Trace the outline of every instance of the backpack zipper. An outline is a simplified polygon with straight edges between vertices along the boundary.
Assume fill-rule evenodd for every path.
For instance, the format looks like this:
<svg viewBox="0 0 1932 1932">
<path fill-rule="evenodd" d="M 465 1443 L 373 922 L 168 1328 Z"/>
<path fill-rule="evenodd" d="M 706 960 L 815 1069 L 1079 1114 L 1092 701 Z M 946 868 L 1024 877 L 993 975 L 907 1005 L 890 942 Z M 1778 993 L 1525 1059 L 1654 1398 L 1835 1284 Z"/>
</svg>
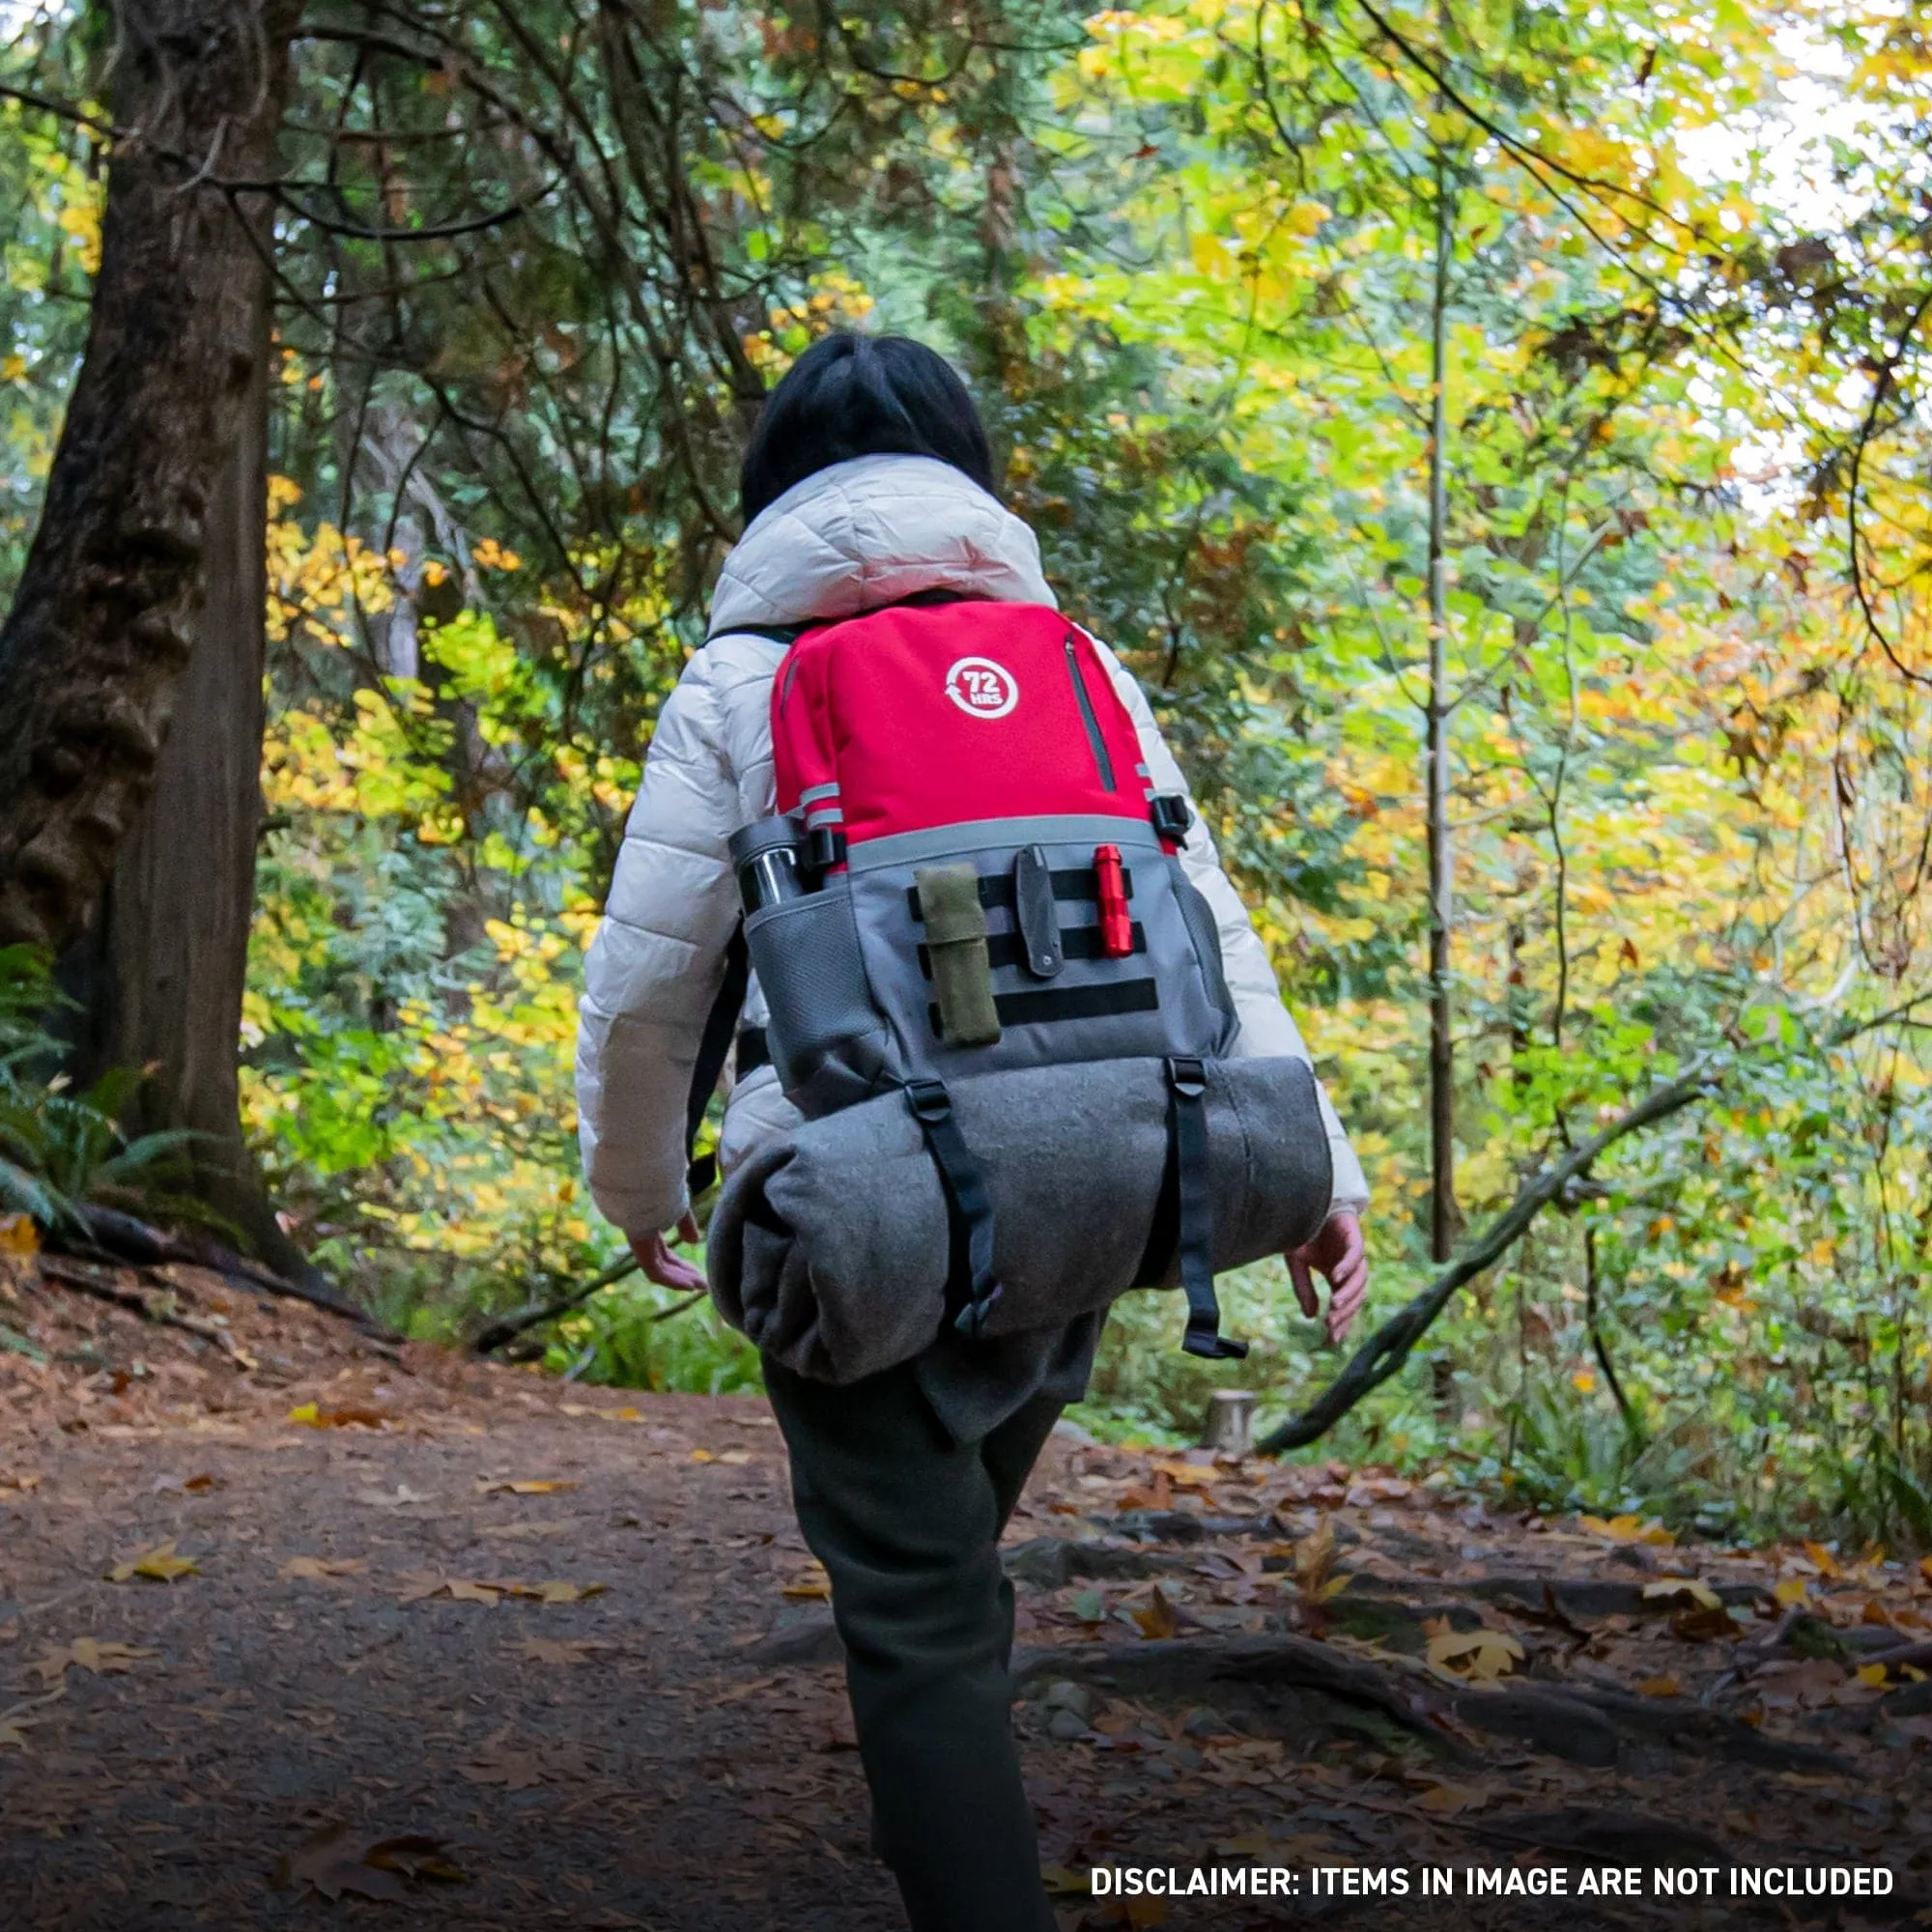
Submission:
<svg viewBox="0 0 1932 1932">
<path fill-rule="evenodd" d="M 1069 633 L 1065 641 L 1066 664 L 1102 787 L 1109 791 L 1116 789 L 1115 775 L 1099 724 L 1082 675 L 1073 636 Z"/>
</svg>

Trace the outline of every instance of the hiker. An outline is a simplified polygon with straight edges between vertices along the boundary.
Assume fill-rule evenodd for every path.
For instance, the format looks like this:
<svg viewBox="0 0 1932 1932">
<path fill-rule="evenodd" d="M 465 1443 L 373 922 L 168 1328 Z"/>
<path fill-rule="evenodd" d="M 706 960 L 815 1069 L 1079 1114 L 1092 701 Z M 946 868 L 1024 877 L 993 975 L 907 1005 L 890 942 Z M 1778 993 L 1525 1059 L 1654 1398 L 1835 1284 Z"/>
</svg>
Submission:
<svg viewBox="0 0 1932 1932">
<path fill-rule="evenodd" d="M 672 1248 L 699 1238 L 687 1189 L 687 1108 L 701 1042 L 711 1033 L 743 909 L 728 841 L 775 812 L 773 678 L 799 628 L 950 600 L 1052 609 L 1034 533 L 1001 504 L 988 439 L 965 385 L 942 356 L 910 339 L 838 334 L 810 348 L 767 398 L 742 467 L 744 534 L 723 566 L 707 635 L 660 715 L 586 975 L 577 1065 L 582 1145 L 589 1187 L 656 1284 L 695 1293 L 706 1276 Z M 789 1450 L 799 1523 L 829 1576 L 860 1749 L 873 1800 L 874 1846 L 895 1872 L 914 1932 L 1052 1932 L 1009 1718 L 1013 1599 L 996 1547 L 1029 1472 L 1065 1405 L 1083 1396 L 1104 1310 L 1042 1334 L 952 1344 L 952 1374 L 985 1384 L 941 1415 L 914 1360 L 838 1387 L 766 1360 L 767 1392 Z M 1228 1056 L 1308 1057 L 1261 944 L 1198 819 L 1179 810 L 1166 819 L 1167 849 L 1211 916 L 1230 1002 Z M 1319 1314 L 1313 1273 L 1329 1283 L 1328 1334 L 1342 1339 L 1368 1285 L 1358 1215 L 1368 1192 L 1345 1133 L 1322 1096 L 1318 1123 L 1333 1177 L 1320 1232 L 1287 1259 L 1301 1308 Z M 726 1175 L 802 1122 L 761 1042 L 771 1014 L 753 980 L 719 1153 Z M 1139 688 L 1109 651 L 1087 640 L 1125 712 L 1118 716 L 1147 788 L 1179 803 L 1186 788 Z M 842 862 L 838 810 L 816 810 L 821 865 Z M 956 706 L 1012 704 L 992 683 L 950 691 Z M 1122 950 L 1146 943 L 1122 919 Z"/>
</svg>

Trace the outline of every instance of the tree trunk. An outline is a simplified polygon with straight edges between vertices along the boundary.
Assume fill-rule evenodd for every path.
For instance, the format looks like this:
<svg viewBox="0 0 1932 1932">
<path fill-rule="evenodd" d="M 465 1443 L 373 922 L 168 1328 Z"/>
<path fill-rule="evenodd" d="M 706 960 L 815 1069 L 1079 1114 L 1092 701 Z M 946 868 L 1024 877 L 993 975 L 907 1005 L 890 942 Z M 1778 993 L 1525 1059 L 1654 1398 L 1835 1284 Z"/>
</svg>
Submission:
<svg viewBox="0 0 1932 1932">
<path fill-rule="evenodd" d="M 265 197 L 228 185 L 271 180 L 298 0 L 120 0 L 114 11 L 117 124 L 87 349 L 53 462 L 43 515 L 13 607 L 0 630 L 0 939 L 57 949 L 74 937 L 100 895 L 119 849 L 158 779 L 169 722 L 191 661 L 214 500 L 242 420 L 264 377 L 261 291 Z M 213 857 L 190 844 L 146 861 L 157 872 L 172 860 L 197 884 Z"/>
<path fill-rule="evenodd" d="M 250 1248 L 284 1272 L 308 1272 L 262 1194 L 240 1132 L 238 1049 L 261 809 L 260 773 L 264 714 L 270 278 L 265 263 L 252 259 L 248 288 L 254 307 L 254 371 L 205 517 L 202 607 L 189 624 L 192 645 L 149 798 L 120 852 L 95 919 L 62 961 L 61 980 L 82 1009 L 71 1069 L 83 1083 L 117 1065 L 151 1068 L 130 1105 L 129 1133 L 188 1129 L 198 1136 L 187 1151 L 188 1189 L 235 1226 Z"/>
</svg>

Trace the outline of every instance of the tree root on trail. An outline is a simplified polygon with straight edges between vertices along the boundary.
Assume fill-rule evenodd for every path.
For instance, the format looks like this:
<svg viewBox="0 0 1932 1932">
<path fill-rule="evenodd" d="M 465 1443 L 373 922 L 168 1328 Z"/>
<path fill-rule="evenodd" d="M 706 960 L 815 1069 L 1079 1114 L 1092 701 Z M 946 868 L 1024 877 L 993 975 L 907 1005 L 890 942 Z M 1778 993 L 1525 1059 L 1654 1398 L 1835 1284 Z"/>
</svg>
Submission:
<svg viewBox="0 0 1932 1932">
<path fill-rule="evenodd" d="M 1036 1677 L 1090 1678 L 1122 1689 L 1186 1690 L 1236 1684 L 1262 1690 L 1307 1690 L 1384 1719 L 1444 1756 L 1466 1762 L 1473 1756 L 1398 1676 L 1311 1638 L 1285 1635 L 1220 1639 L 1152 1639 L 1134 1644 L 1031 1648 L 1015 1655 L 1011 1676 L 1016 1686 Z"/>
<path fill-rule="evenodd" d="M 43 1253 L 38 1264 L 43 1274 L 65 1287 L 136 1314 L 149 1321 L 173 1328 L 216 1345 L 239 1370 L 252 1366 L 224 1327 L 213 1321 L 183 1314 L 170 1306 L 165 1293 L 117 1282 L 90 1264 Z"/>
<path fill-rule="evenodd" d="M 1515 1740 L 1550 1756 L 1592 1768 L 1617 1766 L 1630 1745 L 1658 1745 L 1770 1770 L 1849 1775 L 1856 1769 L 1845 1760 L 1817 1747 L 1772 1737 L 1739 1719 L 1696 1706 L 1580 1686 L 1508 1685 L 1492 1689 L 1457 1688 L 1421 1672 L 1393 1669 L 1305 1636 L 1270 1635 L 1234 1638 L 1178 1638 L 1124 1645 L 1052 1646 L 1030 1649 L 1014 1659 L 1014 1682 L 1046 1676 L 1103 1681 L 1122 1690 L 1189 1691 L 1219 1685 L 1307 1690 L 1380 1715 L 1448 1756 L 1470 1756 L 1454 1733 L 1459 1728 Z"/>
<path fill-rule="evenodd" d="M 170 1234 L 121 1210 L 84 1203 L 78 1210 L 86 1241 L 71 1252 L 77 1261 L 110 1261 L 141 1268 L 174 1264 L 206 1267 L 246 1290 L 298 1300 L 355 1323 L 383 1340 L 396 1343 L 401 1337 L 325 1286 L 295 1282 L 242 1255 L 200 1231 L 185 1235 Z M 57 1230 L 46 1238 L 55 1252 L 69 1252 Z"/>
</svg>

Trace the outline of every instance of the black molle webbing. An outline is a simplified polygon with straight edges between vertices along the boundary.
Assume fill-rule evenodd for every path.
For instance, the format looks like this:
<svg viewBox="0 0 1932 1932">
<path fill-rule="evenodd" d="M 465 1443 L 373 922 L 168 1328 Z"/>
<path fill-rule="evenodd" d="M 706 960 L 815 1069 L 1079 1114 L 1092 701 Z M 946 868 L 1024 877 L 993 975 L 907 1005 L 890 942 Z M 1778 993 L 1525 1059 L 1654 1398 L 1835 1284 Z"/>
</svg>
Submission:
<svg viewBox="0 0 1932 1932">
<path fill-rule="evenodd" d="M 1097 887 L 1094 867 L 1089 866 L 1055 869 L 1050 874 L 1054 898 L 1059 900 L 1094 902 L 1097 897 Z M 979 881 L 979 895 L 981 904 L 988 909 L 1012 909 L 1014 905 L 1013 882 L 1009 873 L 980 874 Z M 923 915 L 917 886 L 907 888 L 908 907 L 913 920 L 923 923 Z M 1133 893 L 1132 869 L 1122 867 L 1123 887 L 1130 900 Z"/>
<path fill-rule="evenodd" d="M 993 968 L 1033 968 L 1028 941 L 1017 931 L 987 936 L 988 961 Z M 1098 926 L 1087 925 L 1061 929 L 1059 936 L 1063 961 L 1067 960 L 1092 960 L 1116 956 L 1103 953 Z M 1136 922 L 1132 926 L 1133 953 L 1146 953 L 1148 947 L 1145 927 Z M 931 978 L 929 948 L 923 944 L 917 949 L 922 971 L 926 978 Z"/>
<path fill-rule="evenodd" d="M 952 1324 L 962 1334 L 978 1339 L 1002 1292 L 994 1271 L 994 1214 L 981 1171 L 957 1124 L 947 1089 L 940 1080 L 919 1079 L 907 1083 L 908 1105 L 919 1122 L 947 1198 L 953 1249 L 947 1286 L 947 1308 Z"/>
<path fill-rule="evenodd" d="M 1001 1027 L 1087 1019 L 1155 1010 L 1159 1009 L 1158 984 L 1152 978 L 1068 987 L 1056 987 L 997 995 L 994 1004 Z M 929 1007 L 928 1017 L 935 1033 L 943 1037 L 939 1007 Z"/>
<path fill-rule="evenodd" d="M 1204 1063 L 1192 1057 L 1171 1057 L 1165 1062 L 1170 1093 L 1170 1132 L 1173 1139 L 1179 1201 L 1179 1255 L 1181 1283 L 1189 1306 L 1183 1350 L 1209 1359 L 1241 1358 L 1249 1351 L 1245 1343 L 1222 1337 L 1212 1264 L 1213 1211 L 1206 1102 L 1207 1083 Z"/>
</svg>

